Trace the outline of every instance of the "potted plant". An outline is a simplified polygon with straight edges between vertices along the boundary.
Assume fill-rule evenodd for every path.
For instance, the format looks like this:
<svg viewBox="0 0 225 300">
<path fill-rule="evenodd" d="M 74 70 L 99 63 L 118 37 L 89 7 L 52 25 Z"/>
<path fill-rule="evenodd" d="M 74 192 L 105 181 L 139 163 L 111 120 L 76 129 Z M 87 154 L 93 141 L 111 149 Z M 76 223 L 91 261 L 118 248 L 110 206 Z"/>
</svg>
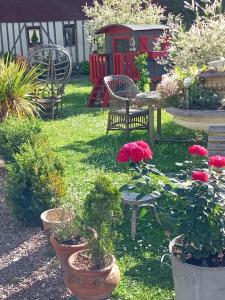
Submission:
<svg viewBox="0 0 225 300">
<path fill-rule="evenodd" d="M 64 271 L 68 271 L 68 259 L 70 255 L 74 253 L 87 248 L 88 243 L 88 239 L 95 237 L 96 233 L 94 229 L 90 228 L 86 229 L 82 224 L 81 218 L 81 206 L 76 205 L 76 209 L 64 209 L 63 212 L 67 211 L 66 215 L 60 211 L 61 215 L 64 219 L 66 217 L 66 220 L 62 220 L 59 215 L 59 221 L 51 225 L 51 232 L 50 241 L 62 266 Z M 68 220 L 68 215 L 70 216 Z"/>
<path fill-rule="evenodd" d="M 208 131 L 210 126 L 225 126 L 225 113 L 222 98 L 222 94 L 218 91 L 206 88 L 199 77 L 199 70 L 197 66 L 191 66 L 188 70 L 184 70 L 177 67 L 172 71 L 170 73 L 163 76 L 162 81 L 157 87 L 158 92 L 161 94 L 163 104 L 167 112 L 173 115 L 174 120 L 177 124 L 190 129 Z"/>
<path fill-rule="evenodd" d="M 201 85 L 202 85 L 206 88 L 218 91 L 219 90 L 225 90 L 225 60 L 223 57 L 222 59 L 214 61 L 208 63 L 208 67 L 206 67 L 200 72 L 199 77 L 201 81 Z"/>
<path fill-rule="evenodd" d="M 80 251 L 71 255 L 69 258 L 68 262 L 70 269 L 70 276 L 65 276 L 65 282 L 71 293 L 80 299 L 93 300 L 100 299 L 104 299 L 110 296 L 113 290 L 118 284 L 120 280 L 120 272 L 113 255 L 113 240 L 116 236 L 115 225 L 121 219 L 121 197 L 119 192 L 106 177 L 100 176 L 96 181 L 94 187 L 86 197 L 84 205 L 84 222 L 86 226 L 89 226 L 95 229 L 98 237 L 90 241 L 88 246 L 88 250 Z"/>
<path fill-rule="evenodd" d="M 189 151 L 193 159 L 186 161 L 182 164 L 177 164 L 182 168 L 177 174 L 177 185 L 167 185 L 167 187 L 176 198 L 176 201 L 171 201 L 172 205 L 168 208 L 167 215 L 169 220 L 176 225 L 176 236 L 170 243 L 169 249 L 172 260 L 173 275 L 177 300 L 207 300 L 216 299 L 220 300 L 224 299 L 224 294 L 225 284 L 224 280 L 225 272 L 225 228 L 224 219 L 225 209 L 224 204 L 225 160 L 225 156 L 210 156 L 208 162 L 203 159 L 201 162 L 201 157 L 205 157 L 208 153 L 207 149 L 198 145 L 189 147 Z M 166 214 L 165 209 L 162 213 Z"/>
<path fill-rule="evenodd" d="M 51 232 L 55 227 L 60 225 L 62 223 L 68 223 L 72 221 L 72 213 L 64 208 L 62 207 L 58 207 L 60 208 L 55 208 L 47 210 L 42 213 L 40 217 L 41 219 L 43 224 L 43 228 L 46 233 Z"/>
<path fill-rule="evenodd" d="M 224 90 L 225 80 L 224 65 L 212 61 L 225 55 L 222 39 L 225 38 L 224 32 L 225 20 L 225 16 L 222 12 L 222 1 L 211 1 L 206 6 L 204 1 L 192 1 L 188 7 L 196 17 L 194 22 L 187 30 L 183 30 L 183 24 L 181 23 L 170 26 L 169 42 L 166 50 L 167 56 L 164 60 L 172 70 L 172 74 L 168 77 L 163 79 L 164 82 L 160 89 L 164 95 L 169 94 L 169 99 L 167 98 L 165 103 L 167 112 L 173 115 L 175 123 L 190 129 L 209 131 L 209 126 L 225 126 L 225 112 L 220 102 L 222 96 L 218 91 Z M 187 76 L 189 80 L 184 82 Z M 187 84 L 191 80 L 191 85 Z M 164 34 L 163 41 L 166 37 Z M 168 84 L 172 82 L 171 86 Z"/>
</svg>

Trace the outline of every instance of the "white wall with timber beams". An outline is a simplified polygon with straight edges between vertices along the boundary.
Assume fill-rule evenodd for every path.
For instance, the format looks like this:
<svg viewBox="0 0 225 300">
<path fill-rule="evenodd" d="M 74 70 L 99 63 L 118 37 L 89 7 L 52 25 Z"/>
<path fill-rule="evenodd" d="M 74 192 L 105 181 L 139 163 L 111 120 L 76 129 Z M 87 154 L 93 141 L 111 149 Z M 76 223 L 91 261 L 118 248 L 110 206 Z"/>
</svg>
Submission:
<svg viewBox="0 0 225 300">
<path fill-rule="evenodd" d="M 87 39 L 87 34 L 85 28 L 85 21 L 79 20 L 71 20 L 69 21 L 40 22 L 14 23 L 0 23 L 0 53 L 12 52 L 13 55 L 21 55 L 27 57 L 30 50 L 27 32 L 28 27 L 37 27 L 41 26 L 41 30 L 42 40 L 43 44 L 56 44 L 64 47 L 68 49 L 71 54 L 73 61 L 75 65 L 84 60 L 88 60 L 90 50 Z M 75 42 L 71 45 L 64 45 L 64 26 L 69 25 L 74 26 Z"/>
</svg>

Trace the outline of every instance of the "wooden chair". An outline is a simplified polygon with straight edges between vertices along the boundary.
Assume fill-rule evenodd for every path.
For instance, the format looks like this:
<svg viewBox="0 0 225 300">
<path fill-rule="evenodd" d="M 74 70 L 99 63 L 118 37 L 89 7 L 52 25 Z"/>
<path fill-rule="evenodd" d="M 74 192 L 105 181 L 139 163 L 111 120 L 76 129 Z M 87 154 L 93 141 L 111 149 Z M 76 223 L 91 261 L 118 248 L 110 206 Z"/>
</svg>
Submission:
<svg viewBox="0 0 225 300">
<path fill-rule="evenodd" d="M 136 100 L 136 95 L 140 92 L 137 88 L 133 80 L 127 76 L 123 75 L 113 75 L 104 77 L 104 82 L 109 94 L 110 99 L 109 100 L 110 105 L 108 119 L 107 134 L 109 130 L 121 130 L 125 131 L 128 137 L 130 131 L 135 130 L 149 129 L 149 114 L 148 109 L 144 109 L 140 107 L 140 100 Z"/>
</svg>

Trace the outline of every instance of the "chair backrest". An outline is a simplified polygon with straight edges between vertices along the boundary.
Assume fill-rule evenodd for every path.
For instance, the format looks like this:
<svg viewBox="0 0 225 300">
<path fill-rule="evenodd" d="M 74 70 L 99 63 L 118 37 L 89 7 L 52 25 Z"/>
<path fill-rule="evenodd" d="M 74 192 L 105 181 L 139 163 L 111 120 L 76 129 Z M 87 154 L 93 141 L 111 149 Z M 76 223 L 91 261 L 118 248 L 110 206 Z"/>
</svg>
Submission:
<svg viewBox="0 0 225 300">
<path fill-rule="evenodd" d="M 64 88 L 66 84 L 70 77 L 72 70 L 72 59 L 67 49 L 57 45 L 40 45 L 35 47 L 33 51 L 30 55 L 28 59 L 29 67 L 37 67 L 38 65 L 42 72 L 42 73 L 38 80 L 40 81 L 43 87 L 43 90 L 46 90 L 46 93 L 53 94 L 56 96 L 63 94 Z"/>
<path fill-rule="evenodd" d="M 133 80 L 129 77 L 125 75 L 112 75 L 104 77 L 104 82 L 111 97 L 118 96 L 123 98 L 127 98 L 129 93 L 137 93 L 139 92 Z"/>
</svg>

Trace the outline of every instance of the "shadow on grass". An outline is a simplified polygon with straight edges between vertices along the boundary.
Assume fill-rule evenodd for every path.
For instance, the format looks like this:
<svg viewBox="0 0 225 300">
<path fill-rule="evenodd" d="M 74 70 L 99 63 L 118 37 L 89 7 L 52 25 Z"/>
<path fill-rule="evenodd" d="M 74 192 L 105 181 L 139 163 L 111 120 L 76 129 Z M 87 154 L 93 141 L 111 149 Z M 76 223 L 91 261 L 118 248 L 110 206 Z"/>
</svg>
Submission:
<svg viewBox="0 0 225 300">
<path fill-rule="evenodd" d="M 60 152 L 66 150 L 83 153 L 85 152 L 86 156 L 81 162 L 89 165 L 93 165 L 100 168 L 104 167 L 105 170 L 113 171 L 117 172 L 119 171 L 128 172 L 127 164 L 120 164 L 116 163 L 116 159 L 117 153 L 120 148 L 123 144 L 137 140 L 144 140 L 148 142 L 149 140 L 147 132 L 139 131 L 135 131 L 131 133 L 129 138 L 126 137 L 124 133 L 119 132 L 115 133 L 111 133 L 103 135 L 97 138 L 86 142 L 86 141 L 73 142 L 73 143 L 59 149 Z M 195 142 L 183 143 L 179 142 L 179 137 L 186 133 L 186 130 L 182 130 L 182 128 L 175 125 L 175 127 L 173 122 L 168 122 L 170 123 L 166 123 L 166 129 L 163 131 L 168 133 L 170 137 L 172 132 L 178 138 L 178 142 L 171 142 L 159 141 L 153 148 L 154 155 L 153 164 L 156 164 L 158 168 L 164 171 L 172 171 L 176 169 L 174 165 L 175 162 L 180 162 L 188 158 L 187 147 Z M 179 128 L 175 133 L 173 128 Z"/>
<path fill-rule="evenodd" d="M 144 218 L 140 218 L 138 219 L 136 240 L 132 240 L 130 236 L 130 231 L 131 223 L 129 219 L 131 216 L 131 212 L 128 212 L 122 225 L 118 226 L 117 229 L 121 236 L 116 242 L 116 256 L 119 260 L 123 260 L 126 254 L 133 258 L 138 262 L 134 265 L 130 269 L 128 265 L 124 274 L 124 275 L 142 283 L 147 286 L 153 286 L 155 287 L 173 289 L 173 284 L 171 270 L 165 267 L 161 267 L 160 259 L 163 254 L 168 252 L 168 248 L 169 242 L 162 231 L 155 222 L 152 215 L 148 213 Z"/>
</svg>

